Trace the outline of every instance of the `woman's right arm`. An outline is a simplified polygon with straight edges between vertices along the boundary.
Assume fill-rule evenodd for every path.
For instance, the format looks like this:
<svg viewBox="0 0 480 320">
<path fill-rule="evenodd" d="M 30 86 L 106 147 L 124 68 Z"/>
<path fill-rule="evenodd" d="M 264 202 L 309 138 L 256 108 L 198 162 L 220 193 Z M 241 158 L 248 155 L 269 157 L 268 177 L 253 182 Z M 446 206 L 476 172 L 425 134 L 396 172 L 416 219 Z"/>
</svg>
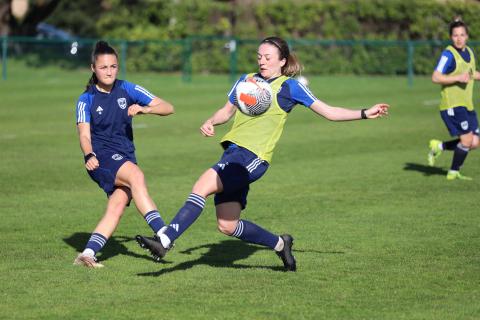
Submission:
<svg viewBox="0 0 480 320">
<path fill-rule="evenodd" d="M 212 137 L 215 133 L 214 126 L 222 124 L 228 122 L 235 113 L 237 108 L 229 100 L 223 107 L 216 111 L 214 115 L 205 121 L 200 128 L 202 134 L 207 137 Z"/>
<path fill-rule="evenodd" d="M 470 79 L 470 76 L 468 72 L 462 74 L 456 75 L 446 75 L 436 70 L 435 70 L 432 75 L 432 82 L 443 85 L 448 85 L 458 83 L 456 82 L 463 83 L 468 83 Z"/>
<path fill-rule="evenodd" d="M 93 153 L 93 148 L 91 143 L 90 124 L 81 122 L 77 124 L 77 128 L 79 136 L 80 146 L 84 156 Z M 85 164 L 86 170 L 93 170 L 99 167 L 99 163 L 97 157 L 92 155 Z"/>
</svg>

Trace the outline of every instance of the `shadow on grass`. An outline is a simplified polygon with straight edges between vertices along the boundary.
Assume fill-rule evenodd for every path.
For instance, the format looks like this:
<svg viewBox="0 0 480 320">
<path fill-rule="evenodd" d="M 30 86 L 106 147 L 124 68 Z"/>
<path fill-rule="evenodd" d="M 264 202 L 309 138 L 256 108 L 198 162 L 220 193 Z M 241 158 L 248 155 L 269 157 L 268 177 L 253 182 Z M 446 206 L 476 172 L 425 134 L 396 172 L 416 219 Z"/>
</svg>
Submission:
<svg viewBox="0 0 480 320">
<path fill-rule="evenodd" d="M 125 255 L 143 259 L 151 261 L 150 257 L 143 254 L 138 254 L 134 252 L 129 251 L 124 244 L 125 243 L 133 241 L 137 241 L 133 237 L 119 236 L 112 236 L 108 241 L 104 248 L 100 252 L 98 256 L 99 261 L 104 261 L 117 255 Z M 84 249 L 91 235 L 91 233 L 80 232 L 72 234 L 70 237 L 62 239 L 64 242 L 75 249 L 78 252 L 82 252 Z"/>
<path fill-rule="evenodd" d="M 278 266 L 257 266 L 241 264 L 236 264 L 235 261 L 246 259 L 257 251 L 262 250 L 267 250 L 271 251 L 271 249 L 251 245 L 241 241 L 235 240 L 226 240 L 219 243 L 213 243 L 195 247 L 180 252 L 180 253 L 189 255 L 194 251 L 201 249 L 209 249 L 206 253 L 202 254 L 198 259 L 184 262 L 169 268 L 165 268 L 155 272 L 139 273 L 138 276 L 148 276 L 157 277 L 171 272 L 187 270 L 198 265 L 206 265 L 219 268 L 248 269 L 267 269 L 284 272 L 284 269 L 281 261 L 278 257 Z"/>
<path fill-rule="evenodd" d="M 447 173 L 446 169 L 435 167 L 431 167 L 426 165 L 414 163 L 405 163 L 405 165 L 404 170 L 409 171 L 416 171 L 420 172 L 424 174 L 424 176 L 441 175 L 446 175 Z"/>
</svg>

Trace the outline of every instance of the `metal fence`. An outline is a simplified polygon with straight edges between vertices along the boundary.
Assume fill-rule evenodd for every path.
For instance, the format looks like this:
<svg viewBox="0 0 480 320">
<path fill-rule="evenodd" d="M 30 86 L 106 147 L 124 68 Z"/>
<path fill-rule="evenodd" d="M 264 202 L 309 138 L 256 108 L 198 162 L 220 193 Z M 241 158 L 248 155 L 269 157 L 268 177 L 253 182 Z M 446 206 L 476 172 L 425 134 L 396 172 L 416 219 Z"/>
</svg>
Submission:
<svg viewBox="0 0 480 320">
<path fill-rule="evenodd" d="M 288 39 L 289 44 L 305 67 L 304 73 L 308 75 L 325 74 L 399 75 L 405 76 L 411 86 L 415 74 L 425 75 L 431 73 L 441 52 L 449 41 L 401 41 L 379 40 L 332 40 Z M 203 36 L 195 36 L 177 40 L 140 41 L 108 40 L 118 51 L 120 60 L 120 77 L 125 78 L 127 72 L 136 71 L 180 73 L 184 81 L 189 82 L 195 74 L 208 73 L 228 73 L 233 81 L 239 73 L 256 71 L 256 53 L 259 39 L 241 39 L 233 37 Z M 56 40 L 27 37 L 1 37 L 2 49 L 2 80 L 8 80 L 10 61 L 20 61 L 30 67 L 39 68 L 49 65 L 72 69 L 77 68 L 84 68 L 89 65 L 91 50 L 97 39 Z M 480 42 L 473 41 L 468 44 L 474 49 L 480 46 Z"/>
</svg>

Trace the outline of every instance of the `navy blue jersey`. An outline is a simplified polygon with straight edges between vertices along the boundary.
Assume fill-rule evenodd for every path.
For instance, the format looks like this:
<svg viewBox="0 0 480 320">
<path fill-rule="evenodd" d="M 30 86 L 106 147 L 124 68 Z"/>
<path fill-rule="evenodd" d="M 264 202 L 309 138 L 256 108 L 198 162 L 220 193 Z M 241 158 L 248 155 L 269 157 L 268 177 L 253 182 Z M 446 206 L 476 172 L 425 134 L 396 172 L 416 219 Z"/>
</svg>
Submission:
<svg viewBox="0 0 480 320">
<path fill-rule="evenodd" d="M 296 104 L 300 104 L 309 107 L 318 99 L 314 96 L 308 88 L 300 83 L 294 78 L 289 78 L 283 83 L 277 96 L 277 100 L 281 108 L 286 112 L 290 112 Z M 244 80 L 247 76 L 247 74 L 243 74 L 239 79 L 233 86 L 228 95 L 229 101 L 234 105 L 234 99 L 235 89 L 238 83 Z M 275 80 L 277 78 L 273 78 L 266 81 L 270 82 L 269 83 Z M 260 74 L 257 74 L 254 76 L 262 78 Z"/>
<path fill-rule="evenodd" d="M 439 60 L 435 69 L 437 71 L 443 74 L 448 74 L 454 71 L 456 67 L 456 63 L 452 53 L 448 50 L 444 50 Z M 470 62 L 471 57 L 469 51 L 465 48 L 464 50 L 460 50 L 454 47 L 460 55 L 467 63 Z"/>
<path fill-rule="evenodd" d="M 76 119 L 77 123 L 89 123 L 91 130 L 91 139 L 94 152 L 100 152 L 103 150 L 110 150 L 132 155 L 133 156 L 135 148 L 133 142 L 132 118 L 128 116 L 128 107 L 133 104 L 137 104 L 142 106 L 146 106 L 152 101 L 155 96 L 142 87 L 126 81 L 116 80 L 110 93 L 100 92 L 95 86 L 90 86 L 78 99 L 76 110 Z"/>
</svg>

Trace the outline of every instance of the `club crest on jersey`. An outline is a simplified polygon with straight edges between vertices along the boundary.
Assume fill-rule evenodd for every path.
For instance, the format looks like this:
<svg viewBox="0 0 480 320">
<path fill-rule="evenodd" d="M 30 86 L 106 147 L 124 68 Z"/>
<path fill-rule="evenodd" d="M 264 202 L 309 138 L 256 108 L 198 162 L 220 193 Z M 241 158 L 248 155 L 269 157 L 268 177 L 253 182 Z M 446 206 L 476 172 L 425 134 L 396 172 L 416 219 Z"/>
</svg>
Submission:
<svg viewBox="0 0 480 320">
<path fill-rule="evenodd" d="M 122 158 L 124 157 L 119 154 L 114 154 L 113 156 L 112 154 L 112 159 L 118 161 L 122 159 L 124 159 Z"/>
<path fill-rule="evenodd" d="M 104 109 L 100 106 L 99 105 L 96 109 L 96 112 L 101 115 L 103 110 Z"/>
<path fill-rule="evenodd" d="M 467 130 L 468 128 L 468 121 L 462 121 L 461 123 L 461 127 L 463 130 Z"/>
<path fill-rule="evenodd" d="M 117 102 L 119 106 L 121 109 L 125 109 L 127 105 L 126 98 L 121 98 L 117 99 Z"/>
</svg>

